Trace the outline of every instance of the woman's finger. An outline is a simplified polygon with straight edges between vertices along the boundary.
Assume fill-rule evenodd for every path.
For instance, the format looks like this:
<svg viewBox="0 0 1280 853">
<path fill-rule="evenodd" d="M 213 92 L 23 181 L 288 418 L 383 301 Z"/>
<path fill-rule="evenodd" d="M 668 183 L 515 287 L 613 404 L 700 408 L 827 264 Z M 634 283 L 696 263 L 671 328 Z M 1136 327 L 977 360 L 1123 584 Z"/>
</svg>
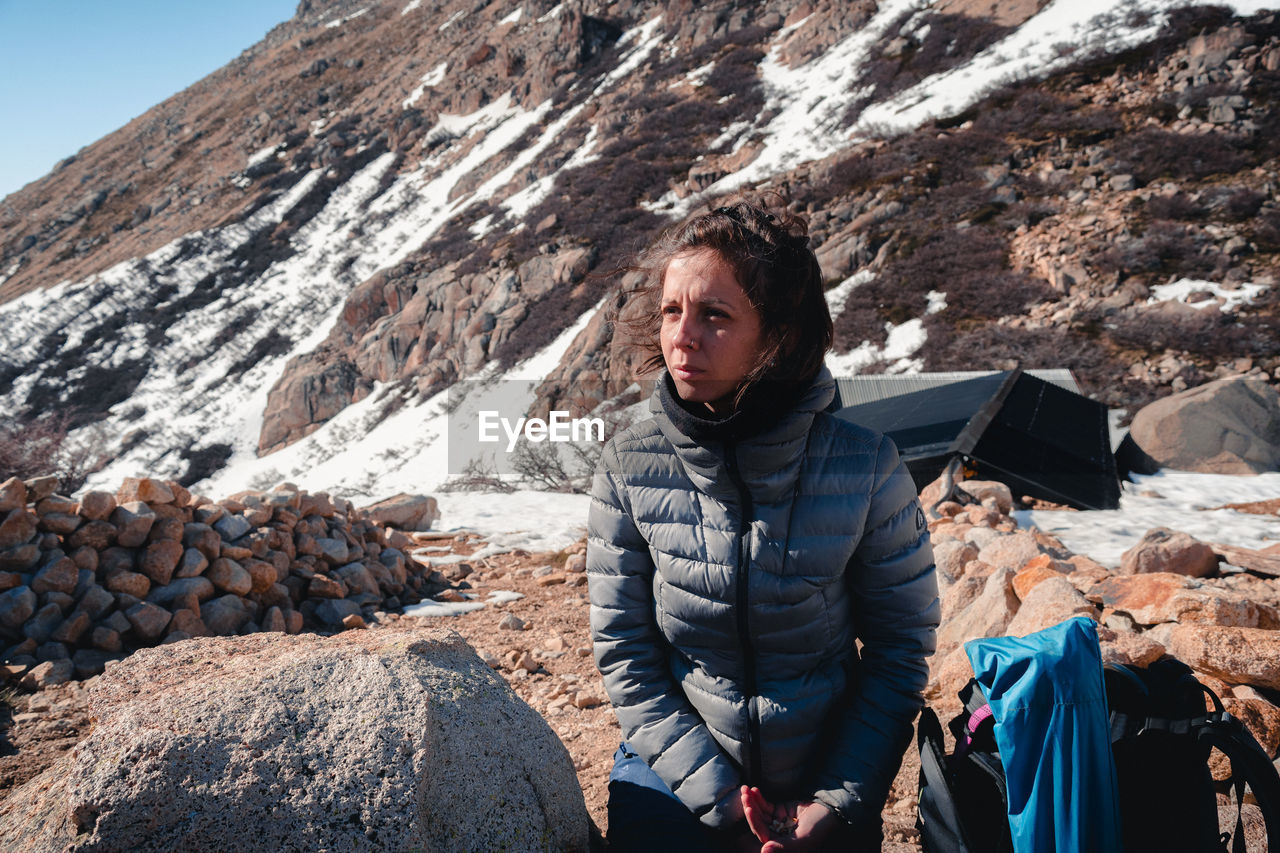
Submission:
<svg viewBox="0 0 1280 853">
<path fill-rule="evenodd" d="M 754 836 L 762 843 L 768 841 L 769 837 L 768 825 L 770 817 L 765 811 L 767 803 L 757 789 L 750 788 L 744 785 L 741 789 L 741 797 L 748 826 Z"/>
</svg>

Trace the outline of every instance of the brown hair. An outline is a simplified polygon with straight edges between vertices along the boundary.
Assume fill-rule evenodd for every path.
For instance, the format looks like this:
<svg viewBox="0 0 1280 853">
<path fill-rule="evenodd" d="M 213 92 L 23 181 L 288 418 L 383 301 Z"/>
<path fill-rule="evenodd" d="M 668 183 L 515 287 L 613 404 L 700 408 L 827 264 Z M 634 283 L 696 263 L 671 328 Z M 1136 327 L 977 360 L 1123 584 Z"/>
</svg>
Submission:
<svg viewBox="0 0 1280 853">
<path fill-rule="evenodd" d="M 818 373 L 833 339 L 833 328 L 825 296 L 821 269 L 809 243 L 806 221 L 786 210 L 779 197 L 735 199 L 665 229 L 627 270 L 644 276 L 639 286 L 629 292 L 627 305 L 619 319 L 642 358 L 639 371 L 646 374 L 665 366 L 660 343 L 661 319 L 659 308 L 667 266 L 676 255 L 705 249 L 713 251 L 728 264 L 761 320 L 764 343 L 735 398 L 735 406 L 749 387 L 762 381 L 809 382 Z"/>
</svg>

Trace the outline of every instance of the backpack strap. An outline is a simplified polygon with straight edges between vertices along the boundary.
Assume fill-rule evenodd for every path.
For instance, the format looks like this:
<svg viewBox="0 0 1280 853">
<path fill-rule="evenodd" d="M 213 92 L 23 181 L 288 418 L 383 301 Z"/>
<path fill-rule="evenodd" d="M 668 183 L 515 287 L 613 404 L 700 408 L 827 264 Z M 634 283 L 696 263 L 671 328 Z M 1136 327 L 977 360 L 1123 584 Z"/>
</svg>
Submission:
<svg viewBox="0 0 1280 853">
<path fill-rule="evenodd" d="M 1227 711 L 1211 713 L 1208 719 L 1197 727 L 1196 736 L 1199 742 L 1218 749 L 1230 759 L 1232 775 L 1230 780 L 1237 802 L 1237 817 L 1232 844 L 1232 853 L 1245 853 L 1242 810 L 1245 783 L 1251 788 L 1265 822 L 1268 844 L 1280 847 L 1280 775 L 1265 752 L 1245 726 Z"/>
<path fill-rule="evenodd" d="M 925 706 L 921 713 L 918 728 L 918 744 L 921 763 L 918 796 L 917 827 L 920 831 L 923 849 L 931 853 L 976 853 L 964 830 L 964 822 L 955 799 L 948 770 L 941 724 L 933 710 Z"/>
</svg>

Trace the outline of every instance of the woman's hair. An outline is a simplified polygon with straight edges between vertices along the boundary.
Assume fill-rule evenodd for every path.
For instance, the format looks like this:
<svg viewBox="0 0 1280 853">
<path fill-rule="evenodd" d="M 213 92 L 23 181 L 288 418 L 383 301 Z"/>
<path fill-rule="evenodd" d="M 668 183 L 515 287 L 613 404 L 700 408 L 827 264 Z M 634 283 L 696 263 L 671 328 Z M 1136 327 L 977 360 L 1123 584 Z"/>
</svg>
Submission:
<svg viewBox="0 0 1280 853">
<path fill-rule="evenodd" d="M 628 304 L 619 319 L 642 356 L 640 373 L 649 373 L 665 365 L 660 345 L 661 317 L 659 310 L 665 273 L 670 261 L 678 255 L 703 250 L 713 250 L 731 269 L 760 318 L 764 344 L 748 372 L 734 403 L 740 402 L 745 389 L 761 381 L 809 382 L 820 370 L 834 336 L 819 264 L 809 245 L 806 221 L 784 209 L 778 198 L 760 199 L 740 198 L 695 215 L 664 230 L 627 270 L 643 275 L 642 283 L 628 294 Z"/>
</svg>

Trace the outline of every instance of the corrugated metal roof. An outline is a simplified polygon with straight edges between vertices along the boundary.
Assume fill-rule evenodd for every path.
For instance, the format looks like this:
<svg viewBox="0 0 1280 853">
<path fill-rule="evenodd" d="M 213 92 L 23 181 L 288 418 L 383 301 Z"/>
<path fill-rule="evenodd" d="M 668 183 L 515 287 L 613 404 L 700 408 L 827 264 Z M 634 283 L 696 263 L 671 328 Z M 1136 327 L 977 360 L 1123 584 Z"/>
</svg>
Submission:
<svg viewBox="0 0 1280 853">
<path fill-rule="evenodd" d="M 945 372 L 906 374 L 871 374 L 836 378 L 838 406 L 842 408 L 877 401 L 980 377 L 1001 374 L 1001 371 L 955 371 Z M 1023 371 L 1030 375 L 1078 394 L 1082 393 L 1069 369 L 1043 369 Z"/>
</svg>

